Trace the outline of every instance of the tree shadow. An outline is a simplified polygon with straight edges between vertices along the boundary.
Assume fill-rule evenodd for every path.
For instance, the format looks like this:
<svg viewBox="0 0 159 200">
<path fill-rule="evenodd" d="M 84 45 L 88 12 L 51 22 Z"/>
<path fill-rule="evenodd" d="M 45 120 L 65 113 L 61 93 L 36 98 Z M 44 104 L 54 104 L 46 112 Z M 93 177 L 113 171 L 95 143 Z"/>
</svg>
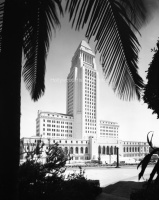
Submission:
<svg viewBox="0 0 159 200">
<path fill-rule="evenodd" d="M 120 181 L 114 184 L 112 184 L 106 187 L 102 188 L 103 189 L 103 193 L 110 194 L 114 196 L 128 198 L 129 200 L 131 192 L 133 191 L 144 188 L 146 183 L 147 182 L 142 182 L 126 181 Z"/>
</svg>

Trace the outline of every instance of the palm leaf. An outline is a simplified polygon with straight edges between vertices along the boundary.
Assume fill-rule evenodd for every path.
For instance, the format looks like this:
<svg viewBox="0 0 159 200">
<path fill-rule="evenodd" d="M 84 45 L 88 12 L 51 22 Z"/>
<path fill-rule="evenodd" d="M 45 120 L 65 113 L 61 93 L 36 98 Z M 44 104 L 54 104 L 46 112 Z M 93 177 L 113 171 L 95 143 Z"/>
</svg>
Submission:
<svg viewBox="0 0 159 200">
<path fill-rule="evenodd" d="M 152 142 L 153 134 L 154 133 L 152 133 L 150 141 L 149 138 L 149 134 L 154 131 L 150 131 L 147 135 L 147 142 L 152 149 L 154 149 L 153 146 Z"/>
<path fill-rule="evenodd" d="M 89 42 L 92 37 L 94 37 L 96 42 L 95 51 L 100 53 L 100 60 L 104 74 L 105 78 L 109 80 L 109 84 L 111 84 L 115 92 L 123 99 L 129 100 L 135 97 L 140 98 L 141 90 L 144 85 L 142 79 L 139 75 L 137 69 L 138 71 L 137 62 L 138 64 L 139 43 L 133 31 L 138 29 L 144 21 L 145 17 L 144 12 L 141 12 L 144 7 L 143 1 L 138 1 L 132 0 L 128 1 L 124 0 L 116 1 L 118 0 L 82 0 L 67 0 L 66 9 L 70 14 L 70 20 L 72 20 L 72 27 L 75 23 L 75 29 L 78 30 L 84 27 L 85 24 L 88 24 L 86 35 Z M 134 22 L 137 26 L 133 25 Z"/>
<path fill-rule="evenodd" d="M 141 166 L 141 172 L 139 174 L 139 181 L 140 179 L 143 175 L 147 166 L 150 161 L 152 154 L 153 153 L 146 155 L 142 161 L 138 164 L 137 168 L 139 168 L 140 164 Z"/>
<path fill-rule="evenodd" d="M 148 181 L 148 183 L 149 185 L 152 181 L 156 173 L 158 173 L 159 167 L 159 160 L 158 160 L 153 169 L 150 175 L 150 177 Z"/>
<path fill-rule="evenodd" d="M 49 47 L 49 43 L 52 33 L 52 28 L 56 31 L 56 27 L 60 25 L 59 19 L 58 18 L 57 9 L 59 10 L 60 14 L 64 14 L 63 13 L 60 0 L 25 0 L 25 9 L 26 11 L 24 21 L 25 19 L 24 30 L 24 39 L 23 43 L 24 55 L 26 60 L 23 71 L 24 80 L 27 88 L 30 92 L 33 100 L 37 100 L 44 92 L 45 88 L 44 81 L 46 64 L 45 64 L 48 51 Z"/>
</svg>

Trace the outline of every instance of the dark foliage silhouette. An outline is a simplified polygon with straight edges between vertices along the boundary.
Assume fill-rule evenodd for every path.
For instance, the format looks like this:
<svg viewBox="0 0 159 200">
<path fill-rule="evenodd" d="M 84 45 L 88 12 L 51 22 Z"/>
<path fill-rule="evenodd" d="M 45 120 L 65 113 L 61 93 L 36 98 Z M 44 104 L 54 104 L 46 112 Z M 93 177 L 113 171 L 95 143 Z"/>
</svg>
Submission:
<svg viewBox="0 0 159 200">
<path fill-rule="evenodd" d="M 0 148 L 1 155 L 0 176 L 0 199 L 18 199 L 17 179 L 18 175 L 19 161 L 20 130 L 20 117 L 21 109 L 20 111 L 21 99 L 20 93 L 21 81 L 21 74 L 23 74 L 25 83 L 31 94 L 32 100 L 37 100 L 44 93 L 45 85 L 44 87 L 45 64 L 48 51 L 52 28 L 55 30 L 60 24 L 58 18 L 57 11 L 61 14 L 63 13 L 60 0 L 9 0 L 5 0 L 0 5 L 0 57 L 1 73 L 3 76 L 0 81 L 1 91 L 0 105 L 3 118 L 0 120 L 1 132 L 1 138 L 2 144 Z M 23 56 L 25 63 L 22 67 L 22 60 Z M 9 121 L 7 119 L 9 116 L 9 112 L 11 117 Z"/>
<path fill-rule="evenodd" d="M 34 145 L 27 144 L 27 148 L 22 148 L 28 150 L 23 152 L 27 153 L 26 158 L 26 162 L 20 165 L 19 172 L 19 194 L 20 200 L 29 200 L 27 199 L 34 200 L 36 199 L 41 200 L 49 200 L 53 199 L 62 200 L 67 199 L 71 200 L 78 199 L 91 200 L 96 199 L 96 196 L 103 190 L 99 186 L 99 181 L 95 181 L 87 180 L 84 176 L 84 172 L 80 166 L 80 173 L 73 172 L 75 173 L 70 174 L 66 177 L 63 175 L 66 169 L 65 165 L 68 157 L 64 151 L 59 146 L 57 143 L 50 145 L 45 149 L 45 143 L 40 142 Z M 46 154 L 46 162 L 43 163 L 44 155 L 44 151 Z"/>
<path fill-rule="evenodd" d="M 142 161 L 140 162 L 137 168 L 139 168 L 141 165 L 141 172 L 139 174 L 139 181 L 140 179 L 144 174 L 146 168 L 151 160 L 151 157 L 159 151 L 159 148 L 153 146 L 152 142 L 153 134 L 152 135 L 150 141 L 149 138 L 149 133 L 151 133 L 150 131 L 147 136 L 147 141 L 152 150 L 151 151 L 150 153 L 146 155 Z M 157 161 L 152 171 L 148 180 L 148 186 L 149 186 L 151 182 L 152 184 L 152 181 L 155 175 L 157 175 L 155 179 L 156 183 L 157 182 L 159 181 L 159 159 L 157 159 Z"/>
<path fill-rule="evenodd" d="M 158 158 L 155 160 L 156 162 L 151 173 L 149 178 L 143 185 L 142 189 L 137 189 L 131 192 L 130 199 L 133 200 L 152 200 L 157 200 L 159 195 L 159 160 Z M 157 154 L 159 150 L 159 148 L 158 147 L 154 147 L 152 142 L 153 134 L 152 132 L 149 132 L 147 136 L 147 141 L 151 149 L 150 153 L 146 155 L 142 161 L 139 164 L 137 168 L 139 168 L 141 165 L 141 170 L 139 174 L 139 181 L 141 177 L 144 176 L 144 173 L 148 165 L 152 160 L 153 162 L 153 155 Z M 149 134 L 152 133 L 151 138 L 150 140 L 149 138 Z"/>
<path fill-rule="evenodd" d="M 147 74 L 147 77 L 148 81 L 144 89 L 144 94 L 143 98 L 144 102 L 148 104 L 148 108 L 153 110 L 153 114 L 157 114 L 157 118 L 159 118 L 159 39 L 157 42 L 157 48 L 152 49 L 152 50 L 154 53 L 154 55 L 151 63 L 150 64 Z"/>
</svg>

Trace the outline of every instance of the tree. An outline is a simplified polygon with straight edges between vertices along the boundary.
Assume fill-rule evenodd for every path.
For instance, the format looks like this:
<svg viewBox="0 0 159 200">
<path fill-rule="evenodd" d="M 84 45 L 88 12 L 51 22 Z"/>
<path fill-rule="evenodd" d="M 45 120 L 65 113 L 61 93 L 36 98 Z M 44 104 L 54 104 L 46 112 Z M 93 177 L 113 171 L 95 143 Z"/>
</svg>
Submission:
<svg viewBox="0 0 159 200">
<path fill-rule="evenodd" d="M 21 79 L 21 73 L 23 74 L 26 85 L 30 92 L 32 99 L 36 101 L 44 92 L 45 87 L 44 85 L 45 67 L 45 63 L 49 47 L 49 43 L 51 35 L 52 29 L 55 30 L 60 24 L 57 13 L 63 14 L 60 0 L 11 0 L 5 0 L 0 5 L 0 25 L 0 59 L 1 73 L 3 76 L 0 81 L 1 93 L 0 106 L 1 104 L 1 116 L 3 116 L 0 121 L 1 131 L 1 141 L 3 141 L 0 147 L 1 156 L 0 175 L 0 189 L 1 187 L 0 195 L 2 195 L 1 199 L 18 199 L 18 194 L 17 183 L 19 163 L 20 126 L 20 111 L 21 99 L 20 95 Z M 22 58 L 24 57 L 25 63 L 22 67 Z"/>
<path fill-rule="evenodd" d="M 58 19 L 57 10 L 61 15 L 63 12 L 60 0 L 3 0 L 0 6 L 0 54 L 1 74 L 5 77 L 0 79 L 1 93 L 2 98 L 0 100 L 2 121 L 0 119 L 1 135 L 2 144 L 0 146 L 1 158 L 0 179 L 1 195 L 7 199 L 17 199 L 17 182 L 19 161 L 20 127 L 20 111 L 21 99 L 20 95 L 21 77 L 21 73 L 23 74 L 25 83 L 27 88 L 30 92 L 32 99 L 36 101 L 44 93 L 45 87 L 44 83 L 45 69 L 45 63 L 49 46 L 49 40 L 51 36 L 51 30 L 56 28 L 60 24 Z M 110 77 L 110 81 L 113 85 L 113 89 L 118 92 L 119 96 L 124 99 L 132 99 L 136 94 L 139 99 L 143 83 L 141 78 L 137 72 L 137 61 L 139 49 L 139 43 L 133 32 L 142 25 L 145 19 L 146 10 L 144 5 L 143 0 L 104 0 L 67 0 L 66 10 L 70 12 L 70 19 L 73 19 L 73 25 L 77 18 L 76 29 L 81 29 L 88 21 L 88 26 L 86 36 L 89 41 L 92 36 L 95 36 L 96 46 L 95 50 L 101 53 L 101 64 L 106 78 Z M 22 66 L 22 62 L 23 56 L 25 61 L 24 66 Z"/>
<path fill-rule="evenodd" d="M 159 39 L 157 42 L 157 48 L 152 49 L 152 50 L 154 53 L 154 55 L 151 63 L 148 69 L 147 76 L 148 81 L 146 85 L 145 85 L 143 98 L 144 102 L 148 104 L 148 108 L 153 110 L 153 114 L 157 114 L 157 118 L 159 118 Z"/>
<path fill-rule="evenodd" d="M 19 191 L 20 195 L 19 195 L 21 200 L 34 199 L 58 199 L 58 194 L 62 192 L 62 186 L 64 183 L 64 177 L 63 173 L 64 173 L 66 169 L 65 164 L 68 159 L 66 155 L 63 150 L 59 146 L 57 143 L 53 144 L 49 144 L 49 146 L 46 146 L 41 140 L 31 145 L 28 143 L 26 149 L 23 144 L 23 150 L 22 152 L 27 154 L 26 156 L 26 160 L 19 168 Z M 41 162 L 43 161 L 44 158 L 46 162 Z"/>
</svg>

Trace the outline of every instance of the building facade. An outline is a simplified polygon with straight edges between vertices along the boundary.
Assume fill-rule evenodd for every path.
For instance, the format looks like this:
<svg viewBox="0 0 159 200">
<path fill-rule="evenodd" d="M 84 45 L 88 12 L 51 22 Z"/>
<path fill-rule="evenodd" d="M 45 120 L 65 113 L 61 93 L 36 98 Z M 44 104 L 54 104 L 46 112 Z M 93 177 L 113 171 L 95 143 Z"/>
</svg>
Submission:
<svg viewBox="0 0 159 200">
<path fill-rule="evenodd" d="M 99 120 L 98 111 L 98 94 L 99 90 L 98 83 L 98 73 L 96 69 L 95 56 L 90 47 L 85 41 L 82 41 L 78 47 L 72 59 L 70 71 L 67 77 L 66 114 L 52 112 L 38 111 L 36 122 L 36 136 L 31 138 L 22 138 L 21 141 L 23 142 L 24 150 L 26 150 L 28 144 L 32 145 L 33 142 L 42 141 L 47 145 L 51 143 L 58 143 L 65 152 L 69 152 L 73 158 L 72 161 L 81 161 L 94 159 L 96 160 L 100 157 L 103 162 L 111 163 L 116 160 L 117 147 L 119 150 L 119 157 L 140 157 L 147 153 L 147 143 L 133 142 L 124 141 L 119 140 L 119 126 L 117 122 L 112 122 L 104 120 Z"/>
<path fill-rule="evenodd" d="M 130 157 L 141 158 L 145 156 L 145 155 L 149 153 L 149 146 L 147 142 L 143 142 L 131 141 L 123 141 L 122 143 L 123 153 L 123 157 Z"/>
</svg>

